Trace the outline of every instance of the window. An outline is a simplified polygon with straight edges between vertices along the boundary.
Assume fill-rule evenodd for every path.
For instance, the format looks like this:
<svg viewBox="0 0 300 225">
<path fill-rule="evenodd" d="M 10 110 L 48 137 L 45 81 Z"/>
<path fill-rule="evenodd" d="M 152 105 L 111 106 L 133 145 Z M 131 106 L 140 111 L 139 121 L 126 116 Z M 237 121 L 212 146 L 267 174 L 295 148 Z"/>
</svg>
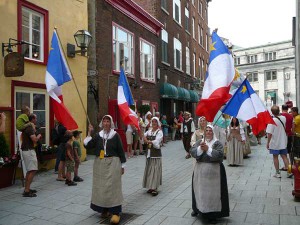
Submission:
<svg viewBox="0 0 300 225">
<path fill-rule="evenodd" d="M 257 82 L 258 80 L 258 73 L 256 72 L 251 72 L 253 73 L 248 73 L 247 76 L 249 82 Z"/>
<path fill-rule="evenodd" d="M 265 71 L 266 80 L 268 81 L 277 80 L 277 71 L 275 70 L 271 70 L 269 71 Z"/>
<path fill-rule="evenodd" d="M 206 78 L 205 64 L 204 59 L 202 59 L 201 69 L 202 71 L 202 78 L 204 81 Z M 204 78 L 205 79 L 203 79 L 203 78 Z"/>
<path fill-rule="evenodd" d="M 120 71 L 121 64 L 123 66 L 124 70 L 127 74 L 133 75 L 134 71 L 134 67 L 133 46 L 133 35 L 124 29 L 115 25 L 113 25 L 113 70 L 118 71 Z"/>
<path fill-rule="evenodd" d="M 193 53 L 193 76 L 196 77 L 196 55 L 197 54 Z"/>
<path fill-rule="evenodd" d="M 161 0 L 161 7 L 165 9 L 166 11 L 167 9 L 167 0 Z"/>
<path fill-rule="evenodd" d="M 15 94 L 15 118 L 16 118 L 21 114 L 21 110 L 23 106 L 27 106 L 31 109 L 30 110 L 32 113 L 37 115 L 37 127 L 39 127 L 38 132 L 42 134 L 42 136 L 41 143 L 49 145 L 49 110 L 50 112 L 49 105 L 49 98 L 46 92 L 46 90 L 40 89 L 31 88 L 23 87 L 16 87 Z"/>
<path fill-rule="evenodd" d="M 148 43 L 143 40 L 140 40 L 140 68 L 141 78 L 144 79 L 151 81 L 155 81 L 155 69 L 154 71 L 155 65 L 155 58 L 154 60 L 155 54 L 155 47 L 152 45 Z"/>
<path fill-rule="evenodd" d="M 201 0 L 199 0 L 199 4 L 198 11 L 201 16 L 202 16 L 203 6 Z"/>
<path fill-rule="evenodd" d="M 181 1 L 179 0 L 173 0 L 173 17 L 175 20 L 176 21 L 180 24 L 181 24 Z"/>
<path fill-rule="evenodd" d="M 204 45 L 203 41 L 204 43 L 203 32 L 203 28 L 201 28 L 200 33 L 200 45 L 203 46 Z"/>
<path fill-rule="evenodd" d="M 167 62 L 168 62 L 168 35 L 167 31 L 163 29 L 161 33 L 162 37 L 162 61 Z"/>
<path fill-rule="evenodd" d="M 235 65 L 240 65 L 240 57 L 236 57 L 235 59 L 234 57 Z"/>
<path fill-rule="evenodd" d="M 190 58 L 190 52 L 188 47 L 186 47 L 186 72 L 189 76 L 191 73 Z"/>
<path fill-rule="evenodd" d="M 206 51 L 210 50 L 209 49 L 209 37 L 206 33 L 206 46 L 205 44 L 206 48 Z"/>
<path fill-rule="evenodd" d="M 193 16 L 192 21 L 192 26 L 191 30 L 192 34 L 192 36 L 195 40 L 195 34 L 196 36 L 195 32 L 196 34 L 195 25 L 195 19 Z"/>
<path fill-rule="evenodd" d="M 257 55 L 249 55 L 251 56 L 247 56 L 247 63 L 256 63 L 257 61 Z"/>
<path fill-rule="evenodd" d="M 265 53 L 265 61 L 271 61 L 276 59 L 276 52 L 268 52 L 270 53 Z"/>
<path fill-rule="evenodd" d="M 186 7 L 185 10 L 185 27 L 186 31 L 190 32 L 189 31 L 189 11 Z"/>
<path fill-rule="evenodd" d="M 201 61 L 202 63 L 200 56 L 199 58 L 199 63 L 198 61 L 199 65 L 199 76 L 200 80 L 203 80 L 202 75 L 202 70 Z"/>
<path fill-rule="evenodd" d="M 24 56 L 27 59 L 40 63 L 46 64 L 48 56 L 48 35 L 49 37 L 48 30 L 49 30 L 48 25 L 48 11 L 33 4 L 26 1 L 18 1 L 18 15 L 20 23 L 18 23 L 18 39 L 30 43 L 29 45 L 24 44 L 19 46 L 18 49 Z"/>
<path fill-rule="evenodd" d="M 182 45 L 180 41 L 178 39 L 174 38 L 174 67 L 178 69 L 182 70 Z"/>
</svg>

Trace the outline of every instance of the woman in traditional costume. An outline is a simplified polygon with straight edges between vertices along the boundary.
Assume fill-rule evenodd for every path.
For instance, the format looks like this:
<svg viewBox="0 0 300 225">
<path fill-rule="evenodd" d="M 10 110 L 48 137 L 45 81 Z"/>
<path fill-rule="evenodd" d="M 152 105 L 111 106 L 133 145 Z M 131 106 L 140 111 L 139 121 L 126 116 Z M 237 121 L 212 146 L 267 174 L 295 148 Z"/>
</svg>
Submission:
<svg viewBox="0 0 300 225">
<path fill-rule="evenodd" d="M 245 143 L 245 135 L 244 130 L 242 125 L 237 118 L 233 117 L 230 124 L 229 128 L 227 156 L 226 155 L 228 165 L 233 166 L 243 165 L 244 151 L 243 146 Z"/>
<path fill-rule="evenodd" d="M 226 173 L 223 163 L 223 145 L 218 141 L 214 135 L 212 125 L 207 125 L 205 133 L 205 138 L 196 142 L 194 146 L 191 149 L 191 154 L 197 161 L 196 166 L 195 164 L 192 180 L 192 207 L 193 211 L 191 216 L 195 217 L 199 214 L 205 219 L 209 220 L 210 223 L 215 223 L 217 218 L 225 217 L 229 217 L 229 206 L 228 191 Z"/>
<path fill-rule="evenodd" d="M 114 130 L 114 125 L 112 117 L 109 115 L 105 115 L 102 120 L 99 126 L 104 129 L 93 138 L 91 137 L 91 133 L 93 130 L 93 126 L 89 124 L 88 135 L 84 140 L 84 145 L 88 148 L 94 148 L 96 157 L 93 166 L 93 175 L 92 198 L 90 207 L 95 211 L 99 212 L 103 218 L 109 217 L 112 214 L 111 223 L 118 224 L 120 220 L 120 214 L 122 210 L 122 205 L 123 200 L 121 176 L 124 174 L 124 170 L 126 159 L 120 137 Z"/>
<path fill-rule="evenodd" d="M 190 143 L 191 147 L 199 140 L 203 139 L 205 131 L 207 125 L 207 121 L 205 117 L 204 116 L 200 116 L 202 117 L 199 117 L 198 122 L 198 128 L 193 134 L 191 138 L 191 142 Z"/>
<path fill-rule="evenodd" d="M 144 173 L 143 182 L 143 188 L 147 188 L 148 189 L 147 193 L 149 193 L 155 196 L 158 194 L 158 188 L 162 183 L 162 164 L 161 157 L 162 157 L 160 145 L 163 139 L 163 134 L 161 130 L 159 129 L 160 125 L 160 123 L 159 118 L 155 117 L 154 116 L 151 120 L 151 125 L 149 130 L 145 132 L 144 137 L 144 143 L 147 144 L 146 160 L 146 164 Z"/>
</svg>

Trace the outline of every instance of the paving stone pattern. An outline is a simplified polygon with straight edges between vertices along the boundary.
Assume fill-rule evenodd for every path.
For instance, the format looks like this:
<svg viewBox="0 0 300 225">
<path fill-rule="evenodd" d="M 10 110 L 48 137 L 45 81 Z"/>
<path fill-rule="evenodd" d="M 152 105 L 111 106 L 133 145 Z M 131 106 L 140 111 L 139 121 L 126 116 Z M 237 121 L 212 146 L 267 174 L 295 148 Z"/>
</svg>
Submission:
<svg viewBox="0 0 300 225">
<path fill-rule="evenodd" d="M 293 179 L 286 178 L 286 172 L 282 172 L 282 179 L 272 177 L 274 173 L 272 158 L 268 153 L 265 147 L 265 139 L 262 145 L 253 147 L 250 157 L 244 160 L 244 166 L 236 167 L 228 167 L 225 159 L 224 162 L 227 174 L 231 212 L 230 217 L 218 220 L 218 224 L 263 224 L 286 225 L 300 225 L 300 202 L 295 201 L 291 193 L 293 188 Z M 191 218 L 191 179 L 194 160 L 190 159 L 186 160 L 182 143 L 178 141 L 170 142 L 162 149 L 163 159 L 163 184 L 159 190 L 159 196 L 153 197 L 142 188 L 142 180 L 145 163 L 145 156 L 139 156 L 128 160 L 123 178 L 123 190 L 124 196 L 123 213 L 140 215 L 134 217 L 125 224 L 166 225 L 173 225 L 208 224 L 200 218 Z M 80 165 L 80 174 L 85 180 L 74 187 L 68 187 L 64 183 L 55 180 L 56 176 L 53 171 L 41 172 L 35 178 L 31 188 L 38 189 L 37 198 L 25 198 L 21 196 L 23 189 L 19 180 L 14 186 L 0 190 L 0 224 L 7 225 L 23 224 L 28 225 L 80 224 L 85 225 L 101 223 L 100 215 L 89 208 L 92 183 L 92 172 L 93 156 L 88 156 L 88 160 Z"/>
</svg>

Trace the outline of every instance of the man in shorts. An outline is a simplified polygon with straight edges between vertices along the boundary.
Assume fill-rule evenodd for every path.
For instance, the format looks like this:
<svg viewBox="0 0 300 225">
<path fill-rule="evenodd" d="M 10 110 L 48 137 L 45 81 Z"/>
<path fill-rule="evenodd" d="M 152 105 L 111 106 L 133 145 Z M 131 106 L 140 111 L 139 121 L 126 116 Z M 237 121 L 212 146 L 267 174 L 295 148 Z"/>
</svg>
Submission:
<svg viewBox="0 0 300 225">
<path fill-rule="evenodd" d="M 26 170 L 27 170 L 25 181 L 25 186 L 23 194 L 23 197 L 36 197 L 36 190 L 30 189 L 31 184 L 34 176 L 36 172 L 38 169 L 38 164 L 36 154 L 34 147 L 41 138 L 41 134 L 35 135 L 36 129 L 32 126 L 28 126 L 23 130 L 22 135 L 22 145 L 21 147 L 22 151 L 22 155 Z M 30 116 L 35 118 L 36 120 L 36 116 L 35 114 L 31 114 Z"/>
<path fill-rule="evenodd" d="M 285 130 L 286 123 L 286 119 L 284 116 L 280 115 L 279 108 L 279 107 L 275 105 L 271 107 L 271 111 L 273 115 L 273 119 L 276 124 L 276 125 L 272 124 L 268 124 L 267 127 L 266 131 L 267 135 L 267 148 L 269 151 L 273 156 L 274 168 L 275 166 L 276 172 L 274 176 L 274 177 L 279 178 L 281 178 L 281 176 L 279 168 L 279 162 L 278 155 L 280 155 L 283 160 L 286 169 L 287 167 L 288 169 L 287 148 L 287 138 Z M 291 176 L 289 175 L 291 174 L 287 173 L 287 177 Z"/>
</svg>

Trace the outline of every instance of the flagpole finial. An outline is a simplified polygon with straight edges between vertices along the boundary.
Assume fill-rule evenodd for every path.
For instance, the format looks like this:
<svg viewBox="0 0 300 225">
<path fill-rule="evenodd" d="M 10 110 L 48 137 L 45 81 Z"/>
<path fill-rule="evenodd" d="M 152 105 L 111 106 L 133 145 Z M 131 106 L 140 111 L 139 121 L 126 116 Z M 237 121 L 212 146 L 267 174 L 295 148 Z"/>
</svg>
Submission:
<svg viewBox="0 0 300 225">
<path fill-rule="evenodd" d="M 57 26 L 55 24 L 54 29 L 57 30 Z"/>
</svg>

